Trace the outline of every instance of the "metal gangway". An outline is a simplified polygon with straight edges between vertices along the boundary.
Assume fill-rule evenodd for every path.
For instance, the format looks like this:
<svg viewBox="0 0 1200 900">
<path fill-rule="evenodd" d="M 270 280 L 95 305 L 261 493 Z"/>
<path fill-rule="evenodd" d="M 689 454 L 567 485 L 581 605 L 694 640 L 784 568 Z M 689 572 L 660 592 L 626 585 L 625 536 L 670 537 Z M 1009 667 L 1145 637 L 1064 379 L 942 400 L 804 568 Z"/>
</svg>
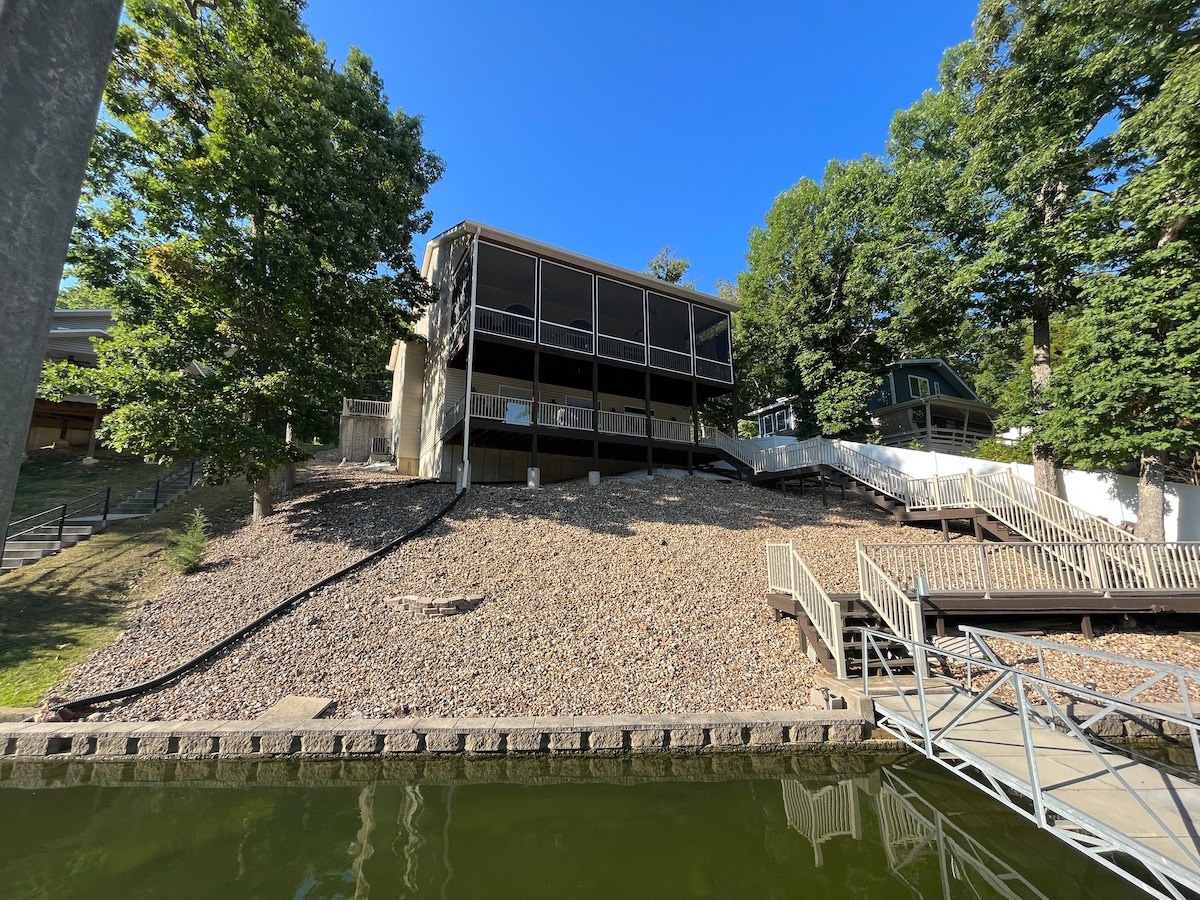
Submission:
<svg viewBox="0 0 1200 900">
<path fill-rule="evenodd" d="M 972 627 L 962 627 L 964 639 L 951 650 L 901 638 L 916 664 L 912 674 L 891 671 L 885 649 L 898 642 L 895 634 L 863 629 L 864 674 L 868 657 L 876 653 L 885 675 L 862 679 L 863 690 L 874 701 L 879 727 L 1153 896 L 1178 900 L 1200 892 L 1200 786 L 1158 761 L 1133 757 L 1128 751 L 1102 742 L 1096 735 L 1116 715 L 1138 722 L 1161 722 L 1164 732 L 1190 742 L 1192 753 L 1200 759 L 1200 726 L 1193 709 L 1200 688 L 1200 671 Z M 1120 696 L 1101 693 L 1090 683 L 1076 684 L 1051 676 L 1047 662 L 1066 659 L 1077 673 L 1098 663 L 1125 673 L 1134 685 Z M 1022 654 L 1021 665 L 1006 664 L 992 644 L 1004 640 Z M 1148 703 L 1150 692 L 1171 697 L 1169 706 Z M 947 677 L 934 677 L 935 666 Z"/>
</svg>

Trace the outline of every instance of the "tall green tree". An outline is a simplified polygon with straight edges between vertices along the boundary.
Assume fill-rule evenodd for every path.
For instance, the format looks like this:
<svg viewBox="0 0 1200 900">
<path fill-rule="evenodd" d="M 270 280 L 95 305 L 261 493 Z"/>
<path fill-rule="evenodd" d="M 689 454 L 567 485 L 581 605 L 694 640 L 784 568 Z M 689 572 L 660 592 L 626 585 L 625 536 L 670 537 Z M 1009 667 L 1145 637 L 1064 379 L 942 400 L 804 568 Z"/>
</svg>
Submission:
<svg viewBox="0 0 1200 900">
<path fill-rule="evenodd" d="M 1124 179 L 1098 211 L 1109 230 L 1095 245 L 1099 266 L 1081 281 L 1086 304 L 1080 317 L 1080 330 L 1053 382 L 1056 405 L 1048 422 L 1050 433 L 1069 458 L 1087 466 L 1118 466 L 1140 458 L 1137 535 L 1150 540 L 1164 540 L 1164 484 L 1166 464 L 1171 457 L 1192 457 L 1200 445 L 1200 116 L 1200 21 L 1117 19 L 1109 22 L 1108 29 L 1151 30 L 1161 36 L 1160 57 L 1163 61 L 1161 88 L 1121 124 L 1112 141 L 1124 168 Z"/>
<path fill-rule="evenodd" d="M 421 120 L 392 109 L 369 59 L 354 49 L 338 67 L 301 23 L 301 0 L 127 0 L 71 256 L 73 275 L 115 297 L 118 320 L 87 388 L 115 411 L 104 420 L 108 444 L 161 459 L 206 454 L 210 478 L 245 477 L 255 485 L 255 517 L 271 512 L 269 471 L 305 455 L 284 437 L 289 422 L 302 434 L 328 422 L 359 362 L 379 356 L 390 340 L 403 335 L 429 297 L 412 255 L 412 237 L 430 226 L 423 196 L 442 171 L 442 162 L 422 147 Z"/>
<path fill-rule="evenodd" d="M 737 355 L 744 399 L 756 404 L 791 395 L 803 428 L 811 432 L 838 435 L 868 430 L 867 399 L 877 385 L 877 372 L 892 359 L 893 351 L 882 339 L 897 310 L 892 268 L 893 231 L 889 204 L 894 192 L 894 178 L 879 158 L 867 157 L 859 161 L 830 163 L 820 184 L 806 178 L 776 198 L 762 226 L 751 231 L 746 270 L 739 275 L 738 291 L 743 308 L 736 316 Z"/>
<path fill-rule="evenodd" d="M 663 246 L 657 255 L 648 262 L 645 273 L 661 280 L 688 288 L 695 288 L 695 279 L 682 281 L 690 267 L 690 261 L 685 258 L 679 257 L 674 249 L 668 246 Z"/>
</svg>

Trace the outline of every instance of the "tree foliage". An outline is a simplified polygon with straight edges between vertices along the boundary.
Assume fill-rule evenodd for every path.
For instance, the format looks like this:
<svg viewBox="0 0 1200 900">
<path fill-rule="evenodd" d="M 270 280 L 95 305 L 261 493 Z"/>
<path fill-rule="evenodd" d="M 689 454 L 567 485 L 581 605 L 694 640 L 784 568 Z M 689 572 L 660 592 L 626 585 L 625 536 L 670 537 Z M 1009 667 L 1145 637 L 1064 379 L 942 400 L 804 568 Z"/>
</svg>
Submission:
<svg viewBox="0 0 1200 900">
<path fill-rule="evenodd" d="M 668 246 L 664 245 L 656 256 L 648 261 L 645 273 L 661 280 L 687 288 L 695 288 L 696 283 L 694 279 L 682 281 L 691 265 L 689 260 L 679 257 L 674 249 Z"/>
<path fill-rule="evenodd" d="M 411 253 L 412 237 L 430 225 L 423 197 L 442 171 L 441 161 L 422 147 L 420 119 L 392 110 L 369 58 L 354 49 L 338 67 L 300 22 L 301 0 L 227 0 L 203 4 L 188 0 L 128 0 L 118 39 L 70 259 L 72 274 L 114 297 L 118 321 L 86 388 L 113 409 L 102 429 L 109 445 L 161 459 L 207 453 L 209 475 L 221 480 L 241 475 L 256 483 L 259 501 L 270 469 L 304 455 L 283 437 L 287 421 L 304 434 L 327 424 L 352 373 L 379 358 L 390 340 L 404 335 L 429 296 Z"/>
</svg>

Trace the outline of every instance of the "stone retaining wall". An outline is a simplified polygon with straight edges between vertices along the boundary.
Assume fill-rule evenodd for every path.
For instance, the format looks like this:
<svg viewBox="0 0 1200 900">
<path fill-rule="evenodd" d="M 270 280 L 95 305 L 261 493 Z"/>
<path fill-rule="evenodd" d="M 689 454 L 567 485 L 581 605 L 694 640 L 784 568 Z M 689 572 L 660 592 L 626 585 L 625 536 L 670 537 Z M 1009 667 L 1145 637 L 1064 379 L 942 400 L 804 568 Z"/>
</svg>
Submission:
<svg viewBox="0 0 1200 900">
<path fill-rule="evenodd" d="M 315 719 L 299 721 L 210 721 L 21 723 L 0 725 L 0 759 L 37 758 L 156 759 L 298 757 L 361 757 L 424 754 L 602 754 L 697 753 L 740 750 L 771 751 L 806 748 L 858 746 L 872 735 L 873 723 L 846 711 L 796 711 L 790 712 L 718 713 L 683 716 L 622 716 L 505 718 Z"/>
</svg>

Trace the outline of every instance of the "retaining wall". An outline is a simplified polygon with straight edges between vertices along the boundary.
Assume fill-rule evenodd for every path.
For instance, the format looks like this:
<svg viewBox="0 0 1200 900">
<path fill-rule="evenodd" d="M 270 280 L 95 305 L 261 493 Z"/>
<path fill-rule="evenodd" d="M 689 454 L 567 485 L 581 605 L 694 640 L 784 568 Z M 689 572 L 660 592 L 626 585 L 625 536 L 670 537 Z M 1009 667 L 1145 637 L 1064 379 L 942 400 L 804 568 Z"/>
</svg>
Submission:
<svg viewBox="0 0 1200 900">
<path fill-rule="evenodd" d="M 229 721 L 18 723 L 0 725 L 0 760 L 22 758 L 99 759 L 155 758 L 369 757 L 421 754 L 603 754 L 808 749 L 860 747 L 874 732 L 873 722 L 846 711 L 796 711 L 786 712 L 720 713 L 682 716 L 621 716 L 501 718 L 315 719 L 295 722 Z"/>
</svg>

